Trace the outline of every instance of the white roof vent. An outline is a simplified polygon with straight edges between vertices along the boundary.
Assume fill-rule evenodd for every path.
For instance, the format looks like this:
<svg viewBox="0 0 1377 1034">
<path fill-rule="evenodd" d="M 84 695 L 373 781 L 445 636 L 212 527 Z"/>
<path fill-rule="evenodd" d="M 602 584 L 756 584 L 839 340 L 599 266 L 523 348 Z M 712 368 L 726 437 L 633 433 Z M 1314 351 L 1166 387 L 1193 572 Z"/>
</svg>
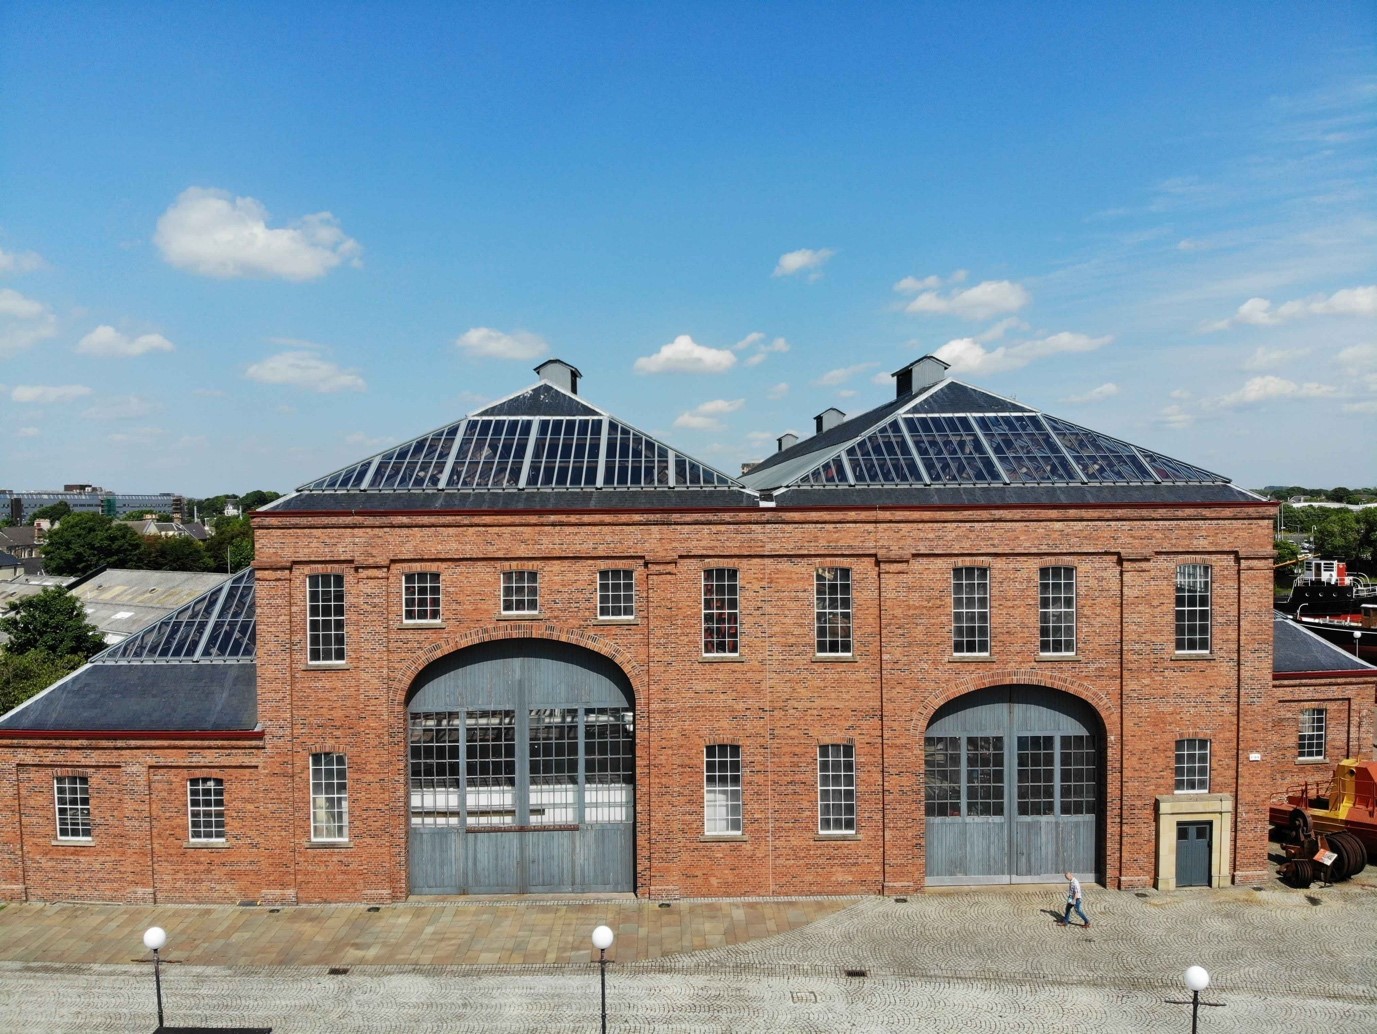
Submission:
<svg viewBox="0 0 1377 1034">
<path fill-rule="evenodd" d="M 892 374 L 896 381 L 896 399 L 900 399 L 924 390 L 945 379 L 949 364 L 932 355 L 926 355 Z"/>
<path fill-rule="evenodd" d="M 819 434 L 840 424 L 845 418 L 845 413 L 834 406 L 815 416 L 815 433 Z"/>
<path fill-rule="evenodd" d="M 549 383 L 573 395 L 578 395 L 578 380 L 582 376 L 580 371 L 571 365 L 557 359 L 550 359 L 537 366 L 535 370 L 542 381 Z"/>
<path fill-rule="evenodd" d="M 787 432 L 777 439 L 778 451 L 781 452 L 790 448 L 798 442 L 798 435 L 792 432 Z"/>
</svg>

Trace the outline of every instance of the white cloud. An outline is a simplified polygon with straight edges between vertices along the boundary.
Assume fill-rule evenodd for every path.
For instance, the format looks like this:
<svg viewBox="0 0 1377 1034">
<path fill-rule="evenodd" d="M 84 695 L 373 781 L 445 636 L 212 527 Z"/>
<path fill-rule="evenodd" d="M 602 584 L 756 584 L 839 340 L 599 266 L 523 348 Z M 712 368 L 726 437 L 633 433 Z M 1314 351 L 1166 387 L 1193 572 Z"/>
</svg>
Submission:
<svg viewBox="0 0 1377 1034">
<path fill-rule="evenodd" d="M 280 353 L 249 366 L 246 372 L 248 378 L 262 383 L 287 385 L 321 393 L 365 390 L 367 384 L 356 371 L 346 370 L 310 351 L 292 351 Z"/>
<path fill-rule="evenodd" d="M 44 268 L 46 262 L 35 252 L 6 252 L 0 248 L 0 273 L 20 274 Z"/>
<path fill-rule="evenodd" d="M 1193 397 L 1193 393 L 1188 389 L 1175 389 L 1170 392 L 1170 397 L 1179 400 L 1186 400 Z"/>
<path fill-rule="evenodd" d="M 716 349 L 698 344 L 688 335 L 679 335 L 671 342 L 663 346 L 652 356 L 636 358 L 634 365 L 635 372 L 653 374 L 669 372 L 716 373 L 725 372 L 735 366 L 737 358 L 730 349 Z"/>
<path fill-rule="evenodd" d="M 766 394 L 767 398 L 773 400 L 777 400 L 785 397 L 791 388 L 787 382 L 780 382 L 767 389 Z"/>
<path fill-rule="evenodd" d="M 854 376 L 878 365 L 874 362 L 868 362 L 830 370 L 817 379 L 814 383 L 820 386 L 834 386 L 841 385 Z"/>
<path fill-rule="evenodd" d="M 38 427 L 28 426 L 17 428 L 15 433 L 17 437 L 22 438 L 37 437 L 41 435 L 41 431 Z"/>
<path fill-rule="evenodd" d="M 763 332 L 756 331 L 749 334 L 733 346 L 732 350 L 738 352 L 742 351 L 759 342 L 764 340 L 766 336 Z"/>
<path fill-rule="evenodd" d="M 962 283 L 968 278 L 968 270 L 958 269 L 949 276 L 945 278 L 935 275 L 919 278 L 911 276 L 906 276 L 894 284 L 893 289 L 900 293 L 917 293 L 923 291 L 935 290 L 946 285 Z"/>
<path fill-rule="evenodd" d="M 154 427 L 144 427 L 127 431 L 115 432 L 106 435 L 106 439 L 112 443 L 120 445 L 148 445 L 153 444 L 166 433 L 162 428 Z"/>
<path fill-rule="evenodd" d="M 93 390 L 86 385 L 18 385 L 11 390 L 11 399 L 16 402 L 42 404 L 64 404 L 91 394 Z"/>
<path fill-rule="evenodd" d="M 1318 295 L 1286 302 L 1274 308 L 1270 300 L 1260 297 L 1250 298 L 1240 306 L 1232 317 L 1207 324 L 1202 328 L 1206 331 L 1217 331 L 1240 325 L 1270 326 L 1300 318 L 1317 315 L 1340 315 L 1366 317 L 1377 317 L 1377 284 L 1339 290 L 1328 296 Z"/>
<path fill-rule="evenodd" d="M 955 290 L 944 296 L 935 290 L 924 290 L 905 306 L 905 311 L 911 313 L 950 315 L 972 320 L 981 320 L 1005 313 L 1017 312 L 1031 302 L 1031 295 L 1023 286 L 1011 281 L 985 281 L 963 290 Z"/>
<path fill-rule="evenodd" d="M 550 350 L 548 343 L 538 335 L 521 330 L 507 333 L 486 327 L 474 327 L 462 334 L 455 342 L 457 347 L 472 356 L 517 360 L 531 360 L 547 355 Z"/>
<path fill-rule="evenodd" d="M 1314 398 L 1331 396 L 1338 393 L 1338 389 L 1332 386 L 1311 382 L 1301 384 L 1272 375 L 1263 375 L 1249 380 L 1237 391 L 1221 396 L 1214 401 L 1215 405 L 1226 408 L 1257 403 L 1280 398 Z"/>
<path fill-rule="evenodd" d="M 673 423 L 677 427 L 710 430 L 720 430 L 725 426 L 720 417 L 739 410 L 744 403 L 745 399 L 727 400 L 718 399 L 706 402 L 685 413 L 680 414 Z"/>
<path fill-rule="evenodd" d="M 1361 413 L 1370 413 L 1377 414 L 1377 399 L 1367 401 L 1343 404 L 1342 410 L 1346 412 Z"/>
<path fill-rule="evenodd" d="M 57 320 L 46 305 L 29 298 L 10 288 L 0 288 L 0 358 L 6 358 L 26 349 L 42 340 L 53 336 L 57 329 Z"/>
<path fill-rule="evenodd" d="M 1337 353 L 1336 360 L 1342 366 L 1351 371 L 1361 371 L 1365 369 L 1377 368 L 1377 343 L 1369 343 L 1348 347 Z"/>
<path fill-rule="evenodd" d="M 174 346 L 168 339 L 158 334 L 146 334 L 131 338 L 108 325 L 101 325 L 83 337 L 74 349 L 79 353 L 107 357 L 133 357 L 155 351 L 174 351 Z"/>
<path fill-rule="evenodd" d="M 1310 348 L 1289 349 L 1260 346 L 1243 362 L 1243 368 L 1249 370 L 1262 370 L 1285 364 L 1299 359 L 1309 354 Z"/>
<path fill-rule="evenodd" d="M 791 276 L 804 271 L 809 271 L 808 280 L 817 280 L 822 276 L 821 268 L 836 252 L 832 249 L 799 249 L 781 255 L 771 276 L 778 277 Z"/>
<path fill-rule="evenodd" d="M 1189 427 L 1194 423 L 1194 416 L 1188 412 L 1181 406 L 1177 404 L 1165 406 L 1160 412 L 1156 421 L 1172 428 L 1181 429 Z"/>
<path fill-rule="evenodd" d="M 1113 340 L 1112 336 L 1092 337 L 1081 333 L 1061 332 L 1050 336 L 1009 345 L 1002 345 L 990 350 L 973 338 L 961 338 L 950 341 L 937 350 L 936 357 L 950 364 L 952 373 L 975 373 L 988 374 L 1018 369 L 1036 360 L 1063 353 L 1081 353 L 1096 350 Z"/>
<path fill-rule="evenodd" d="M 206 388 L 196 388 L 191 391 L 193 395 L 204 397 L 226 397 L 228 393 L 223 390 Z"/>
<path fill-rule="evenodd" d="M 127 395 L 101 400 L 83 412 L 82 416 L 88 419 L 100 420 L 131 419 L 147 416 L 157 408 L 150 400 L 134 395 Z"/>
<path fill-rule="evenodd" d="M 1029 325 L 1017 317 L 1008 317 L 999 321 L 975 337 L 982 342 L 988 342 L 1002 339 L 1009 330 L 1029 330 Z"/>
<path fill-rule="evenodd" d="M 269 228 L 269 213 L 263 204 L 252 197 L 236 197 L 221 189 L 193 187 L 186 189 L 159 218 L 154 240 L 168 264 L 202 275 L 220 278 L 261 277 L 302 281 L 320 278 L 344 261 L 359 266 L 362 247 L 342 231 L 331 212 L 308 214 L 287 227 Z"/>
<path fill-rule="evenodd" d="M 753 367 L 763 362 L 772 354 L 787 353 L 791 347 L 788 341 L 782 337 L 776 337 L 771 341 L 763 341 L 764 335 L 750 337 L 757 339 L 751 343 L 755 346 L 755 352 L 745 360 L 745 366 Z"/>
<path fill-rule="evenodd" d="M 1118 395 L 1120 390 L 1116 383 L 1107 382 L 1079 395 L 1068 396 L 1060 401 L 1071 404 L 1087 404 L 1099 402 Z"/>
</svg>

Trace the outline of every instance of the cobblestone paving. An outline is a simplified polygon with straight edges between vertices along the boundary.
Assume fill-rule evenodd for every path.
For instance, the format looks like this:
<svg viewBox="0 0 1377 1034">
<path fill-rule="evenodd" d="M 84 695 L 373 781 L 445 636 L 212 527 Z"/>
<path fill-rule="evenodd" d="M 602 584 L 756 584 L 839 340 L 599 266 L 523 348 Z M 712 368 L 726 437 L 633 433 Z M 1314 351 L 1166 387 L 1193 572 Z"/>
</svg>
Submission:
<svg viewBox="0 0 1377 1034">
<path fill-rule="evenodd" d="M 1278 886 L 1136 895 L 1088 888 L 1089 930 L 1055 926 L 1059 887 L 925 892 L 902 904 L 882 897 L 830 903 L 814 921 L 697 950 L 654 953 L 644 929 L 620 928 L 609 973 L 609 1029 L 618 1032 L 801 1031 L 1124 1032 L 1189 1030 L 1189 1008 L 1181 974 L 1188 964 L 1203 964 L 1214 977 L 1199 1021 L 1202 1034 L 1311 1030 L 1364 1034 L 1377 1030 L 1377 880 L 1366 874 L 1353 883 L 1301 892 Z M 370 923 L 399 922 L 387 913 L 405 913 L 399 929 L 420 938 L 440 909 L 392 905 L 360 922 L 352 908 L 328 941 L 357 953 L 346 973 L 330 975 L 324 965 L 285 965 L 244 957 L 244 965 L 172 963 L 162 970 L 169 1024 L 272 1027 L 276 1034 L 320 1032 L 596 1031 L 598 972 L 585 948 L 558 962 L 525 964 L 506 961 L 519 944 L 573 935 L 553 932 L 557 922 L 575 924 L 579 941 L 589 934 L 583 909 L 625 909 L 625 919 L 677 911 L 680 926 L 710 926 L 762 902 L 682 902 L 665 911 L 628 901 L 617 905 L 542 906 L 469 904 L 478 914 L 502 912 L 488 927 L 497 964 L 396 965 L 369 941 Z M 84 928 L 100 938 L 149 912 L 130 908 L 68 914 L 78 929 L 46 934 L 13 919 L 32 905 L 0 910 L 0 972 L 0 1031 L 86 1032 L 151 1031 L 154 1025 L 152 978 L 147 964 L 21 961 L 38 952 L 30 938 L 56 945 Z M 329 909 L 299 909 L 301 929 L 278 950 L 310 947 L 329 927 Z M 249 910 L 218 910 L 229 949 L 238 941 L 229 918 Z M 775 903 L 787 913 L 819 903 Z"/>
</svg>

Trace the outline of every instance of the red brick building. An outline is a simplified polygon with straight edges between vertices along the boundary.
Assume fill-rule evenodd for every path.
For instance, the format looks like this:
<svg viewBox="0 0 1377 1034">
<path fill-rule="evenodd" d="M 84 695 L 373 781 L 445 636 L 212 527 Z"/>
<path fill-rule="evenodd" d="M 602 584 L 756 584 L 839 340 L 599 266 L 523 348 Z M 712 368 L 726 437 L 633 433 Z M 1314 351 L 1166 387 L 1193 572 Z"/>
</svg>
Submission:
<svg viewBox="0 0 1377 1034">
<path fill-rule="evenodd" d="M 443 428 L 311 483 L 255 514 L 255 567 L 113 649 L 0 721 L 0 896 L 15 899 L 310 902 L 399 900 L 413 894 L 631 891 L 646 897 L 902 893 L 940 884 L 1054 880 L 1067 868 L 1114 888 L 1253 881 L 1267 872 L 1267 798 L 1323 765 L 1369 750 L 1377 672 L 1272 615 L 1272 505 L 1208 472 L 947 378 L 944 364 L 928 356 L 896 373 L 895 398 L 854 419 L 829 409 L 815 429 L 739 478 L 708 468 L 586 402 L 575 368 L 550 360 L 538 384 Z"/>
</svg>

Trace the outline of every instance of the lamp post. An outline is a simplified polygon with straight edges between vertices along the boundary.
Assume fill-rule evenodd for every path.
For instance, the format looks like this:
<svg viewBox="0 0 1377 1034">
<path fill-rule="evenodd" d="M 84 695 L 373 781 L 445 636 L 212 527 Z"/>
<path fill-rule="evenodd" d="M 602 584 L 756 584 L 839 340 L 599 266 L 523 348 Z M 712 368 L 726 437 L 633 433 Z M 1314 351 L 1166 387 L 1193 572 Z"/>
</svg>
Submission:
<svg viewBox="0 0 1377 1034">
<path fill-rule="evenodd" d="M 160 927 L 155 926 L 148 929 L 143 936 L 143 941 L 146 947 L 152 951 L 155 977 L 155 989 L 157 1004 L 158 1030 L 162 1029 L 164 1025 L 163 1007 L 161 995 L 160 974 L 160 950 L 165 944 L 167 939 L 166 932 Z"/>
<path fill-rule="evenodd" d="M 1210 982 L 1210 976 L 1204 968 L 1199 966 L 1190 966 L 1185 972 L 1184 978 L 1186 985 L 1193 995 L 1192 1004 L 1192 1034 L 1197 1034 L 1197 1025 L 1200 993 L 1206 989 Z"/>
<path fill-rule="evenodd" d="M 1356 630 L 1352 632 L 1354 643 L 1354 653 L 1355 657 L 1359 657 L 1359 645 L 1362 634 L 1362 632 Z"/>
<path fill-rule="evenodd" d="M 607 925 L 600 925 L 592 932 L 592 943 L 599 951 L 601 1002 L 601 1028 L 602 1034 L 606 1034 L 607 1026 L 606 985 L 606 950 L 612 946 L 614 939 L 614 933 Z"/>
</svg>

